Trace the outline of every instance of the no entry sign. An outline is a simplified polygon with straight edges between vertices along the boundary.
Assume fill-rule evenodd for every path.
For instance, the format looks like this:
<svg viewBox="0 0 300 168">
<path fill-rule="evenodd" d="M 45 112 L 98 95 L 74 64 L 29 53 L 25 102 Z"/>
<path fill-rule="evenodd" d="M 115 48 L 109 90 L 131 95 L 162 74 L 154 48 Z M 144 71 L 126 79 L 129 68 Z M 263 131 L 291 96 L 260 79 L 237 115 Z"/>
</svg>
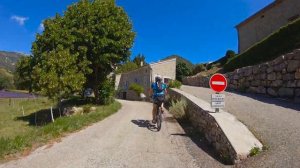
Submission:
<svg viewBox="0 0 300 168">
<path fill-rule="evenodd" d="M 214 74 L 210 79 L 209 85 L 210 83 L 210 88 L 216 92 L 221 92 L 225 90 L 227 86 L 227 81 L 225 77 L 226 76 L 224 76 L 221 74 Z"/>
</svg>

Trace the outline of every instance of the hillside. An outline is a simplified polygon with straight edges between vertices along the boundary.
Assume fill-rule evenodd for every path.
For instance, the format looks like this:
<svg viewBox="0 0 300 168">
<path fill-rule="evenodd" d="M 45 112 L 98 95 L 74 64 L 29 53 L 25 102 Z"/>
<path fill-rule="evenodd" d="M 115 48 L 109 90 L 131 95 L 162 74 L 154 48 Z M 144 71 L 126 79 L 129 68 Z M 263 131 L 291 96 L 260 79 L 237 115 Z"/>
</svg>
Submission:
<svg viewBox="0 0 300 168">
<path fill-rule="evenodd" d="M 15 66 L 18 60 L 23 56 L 26 56 L 24 55 L 19 53 L 13 52 L 0 51 L 0 69 L 1 67 L 5 69 L 6 69 L 11 72 L 15 70 Z"/>
</svg>

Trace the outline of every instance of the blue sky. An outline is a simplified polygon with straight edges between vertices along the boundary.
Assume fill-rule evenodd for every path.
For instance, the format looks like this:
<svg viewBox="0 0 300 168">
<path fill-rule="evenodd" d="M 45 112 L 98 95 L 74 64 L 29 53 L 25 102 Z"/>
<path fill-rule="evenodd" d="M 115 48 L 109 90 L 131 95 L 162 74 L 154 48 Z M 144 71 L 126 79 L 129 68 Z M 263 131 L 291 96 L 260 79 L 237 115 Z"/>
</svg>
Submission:
<svg viewBox="0 0 300 168">
<path fill-rule="evenodd" d="M 273 0 L 189 0 L 116 0 L 118 5 L 124 7 L 132 21 L 134 26 L 134 30 L 137 34 L 132 52 L 132 57 L 140 53 L 145 55 L 148 62 L 156 61 L 170 55 L 175 54 L 180 55 L 188 59 L 194 63 L 213 61 L 223 56 L 228 49 L 237 50 L 238 43 L 235 26 L 242 21 L 273 1 Z M 0 0 L 0 50 L 11 51 L 15 51 L 29 54 L 31 49 L 31 45 L 35 38 L 36 33 L 40 32 L 42 27 L 41 23 L 45 19 L 53 16 L 57 13 L 62 13 L 68 6 L 77 0 Z"/>
</svg>

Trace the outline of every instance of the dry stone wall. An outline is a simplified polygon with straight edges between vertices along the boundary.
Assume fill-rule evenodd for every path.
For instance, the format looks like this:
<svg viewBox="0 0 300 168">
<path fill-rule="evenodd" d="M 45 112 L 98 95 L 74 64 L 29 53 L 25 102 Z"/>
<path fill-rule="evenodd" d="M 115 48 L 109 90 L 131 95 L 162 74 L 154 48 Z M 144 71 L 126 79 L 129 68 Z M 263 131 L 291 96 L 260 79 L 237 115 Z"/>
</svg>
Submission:
<svg viewBox="0 0 300 168">
<path fill-rule="evenodd" d="M 169 90 L 168 90 L 170 98 L 166 101 L 169 101 L 164 105 L 169 106 L 171 101 L 178 101 L 183 100 L 187 103 L 185 111 L 187 117 L 195 129 L 199 131 L 205 135 L 205 137 L 209 142 L 215 149 L 220 156 L 223 161 L 234 163 L 246 158 L 248 156 L 241 156 L 237 154 L 237 153 L 231 144 L 226 135 L 222 130 L 215 118 L 210 114 L 211 112 L 204 109 L 195 102 L 176 91 L 172 89 L 171 89 Z"/>
<path fill-rule="evenodd" d="M 271 61 L 261 64 L 253 66 L 244 67 L 236 70 L 232 72 L 224 74 L 227 78 L 228 82 L 228 90 L 234 90 L 262 94 L 266 94 L 275 97 L 279 97 L 293 99 L 297 102 L 300 102 L 300 48 L 290 53 L 281 56 Z M 203 77 L 193 76 L 195 77 L 189 77 L 184 79 L 183 83 L 187 85 L 191 85 L 204 87 L 208 87 L 208 80 Z"/>
<path fill-rule="evenodd" d="M 183 78 L 183 84 L 192 86 L 196 86 L 209 87 L 209 77 L 197 75 L 196 76 L 192 76 Z"/>
</svg>

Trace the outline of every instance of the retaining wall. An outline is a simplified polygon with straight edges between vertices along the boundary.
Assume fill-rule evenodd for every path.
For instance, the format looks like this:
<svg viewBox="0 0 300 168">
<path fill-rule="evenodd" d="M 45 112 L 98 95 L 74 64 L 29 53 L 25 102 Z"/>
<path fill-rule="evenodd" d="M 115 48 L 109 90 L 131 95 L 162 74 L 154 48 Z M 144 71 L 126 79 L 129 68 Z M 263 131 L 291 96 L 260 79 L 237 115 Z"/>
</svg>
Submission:
<svg viewBox="0 0 300 168">
<path fill-rule="evenodd" d="M 228 82 L 228 90 L 234 90 L 262 94 L 266 94 L 275 97 L 279 97 L 293 99 L 297 102 L 300 102 L 300 48 L 290 53 L 281 56 L 271 61 L 261 64 L 253 66 L 244 67 L 236 70 L 232 72 L 224 74 L 227 78 Z M 188 77 L 183 80 L 183 84 L 188 85 L 205 87 L 209 86 L 208 81 L 209 83 L 208 77 L 192 76 L 193 77 Z"/>
<path fill-rule="evenodd" d="M 187 116 L 189 120 L 196 129 L 201 132 L 205 134 L 206 139 L 210 142 L 219 154 L 222 159 L 229 160 L 234 163 L 238 162 L 243 159 L 247 158 L 252 148 L 257 147 L 261 149 L 262 145 L 253 135 L 247 128 L 247 127 L 240 122 L 232 115 L 228 113 L 221 110 L 219 113 L 213 113 L 214 109 L 210 108 L 210 104 L 194 96 L 177 89 L 170 89 L 169 91 L 170 99 L 167 101 L 175 101 L 182 100 L 186 101 L 187 105 L 185 111 Z"/>
</svg>

